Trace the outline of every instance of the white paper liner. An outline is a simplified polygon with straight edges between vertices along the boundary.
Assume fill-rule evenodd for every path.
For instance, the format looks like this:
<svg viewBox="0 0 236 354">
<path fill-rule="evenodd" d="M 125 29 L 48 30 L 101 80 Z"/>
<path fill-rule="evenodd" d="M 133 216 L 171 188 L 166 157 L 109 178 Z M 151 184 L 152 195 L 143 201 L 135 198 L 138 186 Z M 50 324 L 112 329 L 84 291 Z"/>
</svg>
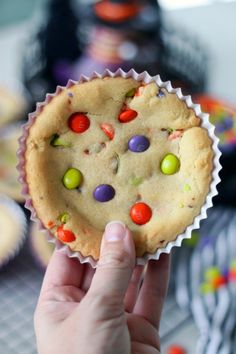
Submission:
<svg viewBox="0 0 236 354">
<path fill-rule="evenodd" d="M 0 205 L 3 205 L 12 217 L 12 219 L 17 221 L 16 226 L 20 225 L 19 230 L 15 231 L 18 233 L 18 241 L 8 252 L 3 259 L 0 259 L 0 268 L 5 265 L 18 254 L 26 238 L 27 224 L 25 215 L 21 208 L 15 201 L 4 195 L 0 194 Z"/>
<path fill-rule="evenodd" d="M 34 209 L 31 197 L 28 193 L 28 188 L 26 180 L 25 161 L 26 141 L 29 134 L 29 128 L 33 125 L 36 118 L 44 106 L 48 104 L 54 96 L 58 95 L 62 90 L 67 89 L 76 84 L 86 82 L 96 78 L 113 77 L 133 78 L 138 81 L 147 84 L 154 81 L 160 88 L 164 88 L 170 93 L 176 94 L 179 99 L 185 102 L 188 107 L 194 110 L 195 114 L 201 119 L 201 126 L 207 130 L 208 134 L 212 141 L 212 146 L 215 155 L 213 161 L 212 181 L 210 187 L 205 203 L 202 207 L 199 215 L 195 217 L 193 224 L 187 227 L 184 233 L 177 236 L 176 240 L 168 243 L 165 248 L 160 248 L 153 254 L 147 253 L 142 257 L 136 257 L 137 264 L 144 265 L 150 260 L 158 260 L 161 254 L 165 253 L 169 254 L 173 246 L 180 247 L 184 238 L 191 238 L 192 230 L 200 228 L 200 221 L 207 217 L 207 209 L 213 206 L 212 198 L 218 194 L 216 187 L 220 181 L 219 174 L 221 167 L 219 160 L 221 155 L 218 145 L 219 139 L 215 136 L 214 131 L 215 127 L 210 123 L 208 114 L 202 112 L 199 104 L 195 104 L 193 103 L 190 95 L 184 96 L 180 88 L 173 88 L 170 81 L 163 82 L 159 75 L 152 77 L 146 71 L 139 74 L 133 69 L 126 73 L 122 69 L 118 69 L 115 73 L 107 69 L 101 74 L 95 72 L 89 77 L 81 76 L 79 81 L 69 80 L 66 87 L 58 86 L 54 94 L 47 94 L 44 102 L 37 103 L 35 112 L 29 114 L 29 120 L 23 127 L 23 133 L 20 139 L 19 138 L 20 147 L 18 151 L 19 163 L 17 167 L 20 173 L 19 181 L 23 184 L 22 193 L 26 199 L 25 207 L 31 211 L 31 219 L 34 221 L 38 221 L 35 209 Z M 49 242 L 53 242 L 58 250 L 60 250 L 65 253 L 70 257 L 78 258 L 81 263 L 89 263 L 94 269 L 98 263 L 91 256 L 85 257 L 79 252 L 72 252 L 68 245 L 63 244 L 46 230 L 41 221 L 40 223 L 40 229 L 45 230 Z"/>
</svg>

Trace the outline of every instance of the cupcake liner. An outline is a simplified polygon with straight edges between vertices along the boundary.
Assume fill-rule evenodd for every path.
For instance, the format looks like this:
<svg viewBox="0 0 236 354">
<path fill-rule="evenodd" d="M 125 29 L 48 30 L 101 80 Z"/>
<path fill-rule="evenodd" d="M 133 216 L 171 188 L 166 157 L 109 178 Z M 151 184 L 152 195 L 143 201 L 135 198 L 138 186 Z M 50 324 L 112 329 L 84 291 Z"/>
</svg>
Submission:
<svg viewBox="0 0 236 354">
<path fill-rule="evenodd" d="M 24 243 L 26 236 L 27 232 L 27 223 L 25 215 L 20 206 L 13 200 L 3 195 L 0 195 L 0 205 L 2 205 L 8 210 L 10 215 L 12 216 L 12 219 L 16 221 L 16 227 L 20 226 L 18 230 L 17 229 L 18 235 L 18 239 L 13 248 L 13 245 L 8 251 L 4 257 L 5 258 L 0 259 L 0 268 L 5 265 L 18 254 Z"/>
<path fill-rule="evenodd" d="M 168 243 L 166 247 L 158 249 L 154 254 L 147 253 L 142 257 L 137 257 L 137 264 L 145 265 L 151 259 L 157 260 L 162 253 L 169 253 L 174 246 L 180 247 L 184 238 L 191 238 L 191 231 L 200 227 L 200 220 L 207 218 L 207 209 L 212 206 L 212 198 L 217 195 L 216 185 L 220 182 L 219 173 L 221 167 L 219 160 L 221 153 L 218 147 L 219 140 L 214 133 L 214 127 L 209 121 L 209 115 L 202 112 L 199 104 L 194 104 L 192 101 L 191 96 L 184 96 L 180 88 L 173 88 L 170 81 L 164 82 L 161 79 L 159 75 L 152 77 L 146 71 L 139 74 L 133 69 L 126 73 L 122 69 L 118 69 L 115 73 L 109 70 L 105 70 L 102 74 L 95 72 L 89 77 L 81 76 L 79 81 L 69 80 L 66 87 L 58 86 L 54 94 L 47 94 L 44 102 L 37 103 L 35 112 L 29 114 L 29 120 L 23 127 L 23 132 L 21 137 L 19 140 L 20 147 L 18 151 L 19 163 L 17 167 L 20 173 L 19 181 L 23 184 L 22 193 L 26 199 L 25 207 L 31 211 L 31 219 L 34 221 L 38 221 L 35 209 L 34 209 L 32 200 L 28 193 L 28 188 L 26 178 L 25 163 L 26 141 L 29 134 L 29 128 L 33 125 L 36 118 L 43 108 L 46 105 L 65 88 L 69 88 L 75 84 L 91 81 L 96 78 L 115 77 L 132 78 L 140 82 L 147 84 L 155 81 L 159 87 L 164 88 L 170 93 L 176 94 L 178 98 L 186 103 L 187 107 L 193 109 L 195 113 L 201 120 L 201 126 L 205 128 L 208 132 L 208 134 L 212 141 L 212 147 L 214 151 L 214 158 L 213 163 L 214 167 L 212 173 L 212 179 L 207 197 L 205 203 L 202 207 L 199 215 L 196 216 L 192 224 L 186 228 L 185 232 L 177 236 L 176 240 Z M 92 267 L 96 268 L 97 262 L 91 257 L 85 257 L 79 252 L 72 252 L 68 246 L 63 244 L 46 230 L 47 238 L 49 242 L 53 242 L 58 249 L 65 253 L 70 257 L 78 258 L 81 263 L 90 263 Z M 40 228 L 45 229 L 41 221 L 40 223 Z"/>
</svg>

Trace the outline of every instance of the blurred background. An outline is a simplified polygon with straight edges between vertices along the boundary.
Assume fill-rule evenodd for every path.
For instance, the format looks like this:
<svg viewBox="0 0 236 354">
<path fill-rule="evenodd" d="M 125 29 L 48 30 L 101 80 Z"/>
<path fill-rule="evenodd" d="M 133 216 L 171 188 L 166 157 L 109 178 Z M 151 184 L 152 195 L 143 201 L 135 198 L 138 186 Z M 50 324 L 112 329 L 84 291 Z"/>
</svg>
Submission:
<svg viewBox="0 0 236 354">
<path fill-rule="evenodd" d="M 233 35 L 236 30 L 236 1 L 192 0 L 102 0 L 0 0 L 0 7 L 0 300 L 0 354 L 21 354 L 36 353 L 36 348 L 33 327 L 33 314 L 45 269 L 53 251 L 53 246 L 47 242 L 45 236 L 29 218 L 29 212 L 25 209 L 18 179 L 16 152 L 22 124 L 26 121 L 28 113 L 35 110 L 36 102 L 44 100 L 46 92 L 54 92 L 57 85 L 65 85 L 68 79 L 78 80 L 81 74 L 89 75 L 95 70 L 101 73 L 106 67 L 114 71 L 120 67 L 127 71 L 133 67 L 139 72 L 146 70 L 152 75 L 159 73 L 163 81 L 171 79 L 173 86 L 182 88 L 183 92 L 192 94 L 195 102 L 201 104 L 203 110 L 209 113 L 220 141 L 222 170 L 219 191 L 207 220 L 203 222 L 199 231 L 193 233 L 192 239 L 173 252 L 172 272 L 169 293 L 164 309 L 161 330 L 163 353 L 172 354 L 196 353 L 209 354 L 236 354 L 236 214 L 235 210 L 236 198 L 236 98 L 234 84 L 236 77 L 236 45 Z"/>
</svg>

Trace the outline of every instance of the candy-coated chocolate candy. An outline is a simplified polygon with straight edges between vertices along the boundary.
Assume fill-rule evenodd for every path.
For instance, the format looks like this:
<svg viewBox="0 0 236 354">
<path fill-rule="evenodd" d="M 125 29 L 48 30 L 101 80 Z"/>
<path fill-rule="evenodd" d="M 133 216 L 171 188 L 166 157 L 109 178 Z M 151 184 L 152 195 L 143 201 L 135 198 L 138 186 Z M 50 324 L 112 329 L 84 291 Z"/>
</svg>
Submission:
<svg viewBox="0 0 236 354">
<path fill-rule="evenodd" d="M 206 283 L 202 283 L 200 287 L 200 292 L 205 295 L 211 293 L 215 291 L 215 290 L 212 284 L 205 282 Z"/>
<path fill-rule="evenodd" d="M 134 110 L 130 109 L 125 109 L 127 110 L 122 111 L 119 116 L 119 121 L 122 123 L 126 123 L 131 121 L 137 117 L 138 113 Z"/>
<path fill-rule="evenodd" d="M 229 271 L 228 278 L 230 281 L 234 281 L 235 283 L 236 279 L 236 270 L 233 269 Z"/>
<path fill-rule="evenodd" d="M 139 225 L 142 225 L 148 223 L 152 216 L 152 211 L 150 207 L 146 204 L 142 202 L 140 202 L 133 205 L 130 211 L 130 216 L 133 222 Z"/>
<path fill-rule="evenodd" d="M 114 188 L 110 185 L 106 184 L 103 184 L 96 187 L 93 193 L 94 199 L 95 199 L 99 202 L 107 202 L 114 198 L 115 194 L 115 192 Z"/>
<path fill-rule="evenodd" d="M 212 284 L 215 289 L 217 289 L 222 286 L 224 286 L 227 282 L 227 280 L 221 275 L 217 277 L 212 280 Z"/>
<path fill-rule="evenodd" d="M 221 273 L 220 274 L 220 270 L 219 267 L 214 266 L 209 268 L 205 271 L 204 276 L 206 280 L 206 281 L 211 282 L 215 279 L 219 277 Z"/>
<path fill-rule="evenodd" d="M 74 234 L 71 230 L 67 230 L 63 228 L 65 227 L 62 225 L 57 228 L 57 235 L 59 240 L 63 242 L 70 243 L 68 242 L 73 242 L 76 238 Z"/>
<path fill-rule="evenodd" d="M 50 144 L 51 146 L 56 147 L 71 147 L 71 143 L 67 142 L 60 138 L 61 137 L 57 134 L 54 134 L 51 139 Z"/>
<path fill-rule="evenodd" d="M 230 264 L 230 269 L 232 269 L 236 270 L 236 260 L 232 260 Z"/>
<path fill-rule="evenodd" d="M 105 123 L 100 126 L 103 131 L 110 140 L 112 140 L 114 137 L 115 132 L 113 126 L 111 124 Z"/>
<path fill-rule="evenodd" d="M 66 188 L 71 190 L 72 189 L 78 188 L 82 182 L 83 177 L 81 172 L 78 169 L 74 168 L 69 168 L 66 172 L 63 177 L 63 183 Z"/>
<path fill-rule="evenodd" d="M 161 162 L 161 169 L 162 173 L 168 175 L 172 175 L 179 171 L 180 166 L 180 162 L 178 158 L 178 157 L 171 153 L 170 153 L 166 155 Z"/>
<path fill-rule="evenodd" d="M 178 345 L 173 345 L 169 347 L 167 351 L 167 354 L 186 354 L 186 351 L 182 346 Z"/>
<path fill-rule="evenodd" d="M 135 135 L 130 139 L 128 143 L 128 147 L 130 151 L 138 153 L 146 151 L 149 148 L 150 144 L 149 139 L 146 137 L 142 135 Z"/>
<path fill-rule="evenodd" d="M 89 127 L 90 125 L 90 121 L 88 117 L 85 114 L 81 113 L 75 113 L 71 115 L 69 119 L 68 124 L 71 130 L 76 133 L 82 133 L 86 131 Z"/>
<path fill-rule="evenodd" d="M 60 221 L 64 224 L 67 223 L 70 217 L 68 213 L 66 212 L 62 214 L 59 216 Z"/>
<path fill-rule="evenodd" d="M 135 88 L 131 89 L 131 90 L 127 92 L 126 97 L 133 97 L 134 96 L 136 92 L 136 88 Z"/>
</svg>

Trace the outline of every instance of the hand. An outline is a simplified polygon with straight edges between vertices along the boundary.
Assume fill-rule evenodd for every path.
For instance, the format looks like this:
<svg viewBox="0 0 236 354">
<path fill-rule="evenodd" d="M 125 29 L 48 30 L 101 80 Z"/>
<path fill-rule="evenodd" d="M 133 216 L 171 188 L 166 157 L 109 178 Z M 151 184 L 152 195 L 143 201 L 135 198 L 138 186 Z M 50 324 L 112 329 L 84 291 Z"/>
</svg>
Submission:
<svg viewBox="0 0 236 354">
<path fill-rule="evenodd" d="M 135 266 L 135 252 L 133 240 L 130 232 L 122 223 L 114 222 L 108 224 L 102 241 L 100 258 L 96 272 L 88 265 L 81 265 L 78 260 L 72 259 L 55 250 L 46 272 L 35 314 L 35 329 L 39 354 L 158 354 L 160 350 L 160 343 L 158 331 L 163 303 L 166 295 L 169 272 L 169 256 L 163 254 L 158 261 L 150 261 L 143 277 L 143 266 Z"/>
</svg>

